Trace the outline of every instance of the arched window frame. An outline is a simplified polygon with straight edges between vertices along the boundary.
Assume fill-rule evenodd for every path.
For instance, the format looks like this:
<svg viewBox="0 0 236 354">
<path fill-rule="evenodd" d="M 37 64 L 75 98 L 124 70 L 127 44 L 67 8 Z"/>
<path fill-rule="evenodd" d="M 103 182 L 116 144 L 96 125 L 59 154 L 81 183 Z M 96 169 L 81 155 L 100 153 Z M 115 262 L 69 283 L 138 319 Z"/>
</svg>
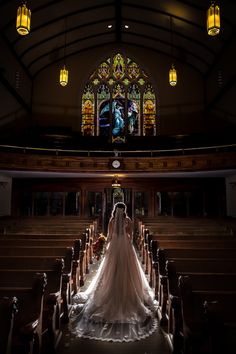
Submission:
<svg viewBox="0 0 236 354">
<path fill-rule="evenodd" d="M 139 66 L 135 61 L 118 52 L 117 54 L 103 61 L 90 77 L 84 89 L 82 97 L 82 118 L 81 131 L 83 135 L 93 135 L 98 136 L 103 135 L 111 138 L 113 143 L 119 141 L 125 142 L 126 135 L 144 136 L 147 135 L 152 136 L 157 134 L 157 103 L 156 94 L 148 76 Z M 118 137 L 113 134 L 114 114 L 113 104 L 115 100 L 122 105 L 117 101 L 122 100 L 123 105 L 120 110 L 122 112 L 125 124 L 122 134 Z M 135 129 L 130 126 L 128 107 L 134 101 L 136 108 L 136 123 Z M 92 103 L 92 108 L 89 116 L 85 109 L 85 103 L 88 96 Z M 101 110 L 106 111 L 105 118 L 102 117 Z M 109 104 L 104 109 L 105 101 Z"/>
</svg>

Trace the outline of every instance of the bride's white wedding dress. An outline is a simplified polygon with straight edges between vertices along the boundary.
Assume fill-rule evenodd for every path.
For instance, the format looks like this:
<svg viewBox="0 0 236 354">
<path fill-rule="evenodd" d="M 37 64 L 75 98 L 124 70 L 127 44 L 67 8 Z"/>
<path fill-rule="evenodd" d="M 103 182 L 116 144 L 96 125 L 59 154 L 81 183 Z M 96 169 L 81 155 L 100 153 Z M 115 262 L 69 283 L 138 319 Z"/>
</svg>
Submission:
<svg viewBox="0 0 236 354">
<path fill-rule="evenodd" d="M 72 314 L 70 325 L 72 333 L 79 337 L 109 341 L 119 342 L 124 341 L 133 341 L 145 338 L 154 332 L 157 327 L 157 321 L 155 313 L 154 298 L 154 293 L 150 287 L 137 257 L 131 238 L 127 231 L 130 227 L 131 221 L 128 217 L 124 218 L 124 210 L 117 209 L 116 216 L 111 222 L 108 238 L 111 238 L 104 257 L 100 265 L 96 276 L 86 291 L 78 293 L 74 298 L 74 314 Z"/>
</svg>

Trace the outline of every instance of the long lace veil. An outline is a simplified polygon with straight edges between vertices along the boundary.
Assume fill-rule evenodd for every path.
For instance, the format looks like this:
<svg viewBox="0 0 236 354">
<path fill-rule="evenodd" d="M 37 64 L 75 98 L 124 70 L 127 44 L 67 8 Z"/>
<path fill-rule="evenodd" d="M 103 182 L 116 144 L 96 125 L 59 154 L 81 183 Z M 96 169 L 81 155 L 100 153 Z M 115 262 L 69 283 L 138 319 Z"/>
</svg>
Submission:
<svg viewBox="0 0 236 354">
<path fill-rule="evenodd" d="M 125 233 L 125 212 L 124 208 L 119 208 L 118 206 L 115 211 L 113 226 L 112 231 L 112 236 L 113 238 L 118 237 L 124 237 Z"/>
</svg>

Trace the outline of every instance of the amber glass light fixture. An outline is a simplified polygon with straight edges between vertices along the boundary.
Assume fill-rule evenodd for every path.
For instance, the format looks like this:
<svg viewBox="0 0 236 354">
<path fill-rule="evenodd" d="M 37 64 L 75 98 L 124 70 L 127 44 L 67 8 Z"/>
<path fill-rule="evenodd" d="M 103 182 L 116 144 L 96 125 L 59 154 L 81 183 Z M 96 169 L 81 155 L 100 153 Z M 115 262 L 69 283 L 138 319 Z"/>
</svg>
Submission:
<svg viewBox="0 0 236 354">
<path fill-rule="evenodd" d="M 172 87 L 176 86 L 177 82 L 177 72 L 174 66 L 174 64 L 173 63 L 169 71 L 169 83 Z M 173 58 L 173 28 L 173 20 L 171 16 L 170 18 L 170 26 L 171 42 L 171 57 Z"/>
<path fill-rule="evenodd" d="M 220 31 L 220 10 L 219 5 L 217 5 L 213 0 L 208 10 L 207 11 L 207 29 L 208 35 L 213 36 L 218 35 Z"/>
<path fill-rule="evenodd" d="M 112 188 L 116 189 L 114 188 L 120 188 L 121 186 L 121 184 L 119 180 L 118 181 L 118 177 L 119 176 L 115 175 L 113 180 L 112 181 Z"/>
<path fill-rule="evenodd" d="M 19 6 L 17 12 L 16 24 L 16 28 L 17 32 L 21 35 L 25 35 L 29 34 L 30 30 L 31 18 L 31 13 L 30 9 L 27 8 L 26 3 L 27 2 L 23 2 L 22 5 Z"/>
<path fill-rule="evenodd" d="M 174 65 L 173 63 L 169 71 L 169 84 L 172 86 L 176 86 L 177 82 L 177 72 L 174 66 Z"/>
<path fill-rule="evenodd" d="M 60 85 L 62 86 L 66 86 L 68 83 L 68 71 L 65 66 L 64 64 L 64 66 L 60 71 Z"/>
<path fill-rule="evenodd" d="M 65 19 L 65 35 L 64 52 L 64 65 L 62 69 L 60 71 L 60 85 L 64 87 L 65 86 L 68 84 L 68 70 L 66 69 L 65 60 L 66 54 L 65 56 L 66 52 L 65 54 L 66 48 L 66 40 L 67 28 L 67 24 Z"/>
</svg>

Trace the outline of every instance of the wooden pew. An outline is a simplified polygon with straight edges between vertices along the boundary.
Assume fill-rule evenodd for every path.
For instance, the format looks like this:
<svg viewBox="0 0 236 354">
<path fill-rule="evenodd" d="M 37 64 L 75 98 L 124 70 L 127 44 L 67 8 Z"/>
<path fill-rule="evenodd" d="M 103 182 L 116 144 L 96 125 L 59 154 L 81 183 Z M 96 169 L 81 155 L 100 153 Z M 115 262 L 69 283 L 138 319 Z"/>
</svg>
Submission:
<svg viewBox="0 0 236 354">
<path fill-rule="evenodd" d="M 208 258 L 209 259 L 217 259 L 221 262 L 220 260 L 225 258 L 236 259 L 236 248 L 230 248 L 226 247 L 222 248 L 195 248 L 197 249 L 189 248 L 184 248 L 163 249 L 157 247 L 157 254 L 155 259 L 153 262 L 153 275 L 152 273 L 153 281 L 153 285 L 155 288 L 155 292 L 157 296 L 157 300 L 161 303 L 165 300 L 161 299 L 161 294 L 167 294 L 166 286 L 166 261 L 171 260 L 176 258 L 187 259 L 191 258 L 204 259 Z"/>
<path fill-rule="evenodd" d="M 167 279 L 168 274 L 165 269 L 166 261 L 171 259 L 178 260 L 182 267 L 177 273 L 183 276 L 187 274 L 192 275 L 192 281 L 195 287 L 201 289 L 200 291 L 207 295 L 207 299 L 211 301 L 215 300 L 224 301 L 229 298 L 229 304 L 235 294 L 235 274 L 236 270 L 235 267 L 236 257 L 234 232 L 226 225 L 218 226 L 218 231 L 214 225 L 193 225 L 180 223 L 177 225 L 164 225 L 163 228 L 154 223 L 148 225 L 157 234 L 151 234 L 148 228 L 140 224 L 141 236 L 139 239 L 140 253 L 145 268 L 146 274 L 150 274 L 150 285 L 155 287 L 156 296 L 159 301 L 161 316 L 161 324 L 168 324 L 168 331 L 172 341 L 175 352 L 182 352 L 181 341 L 181 336 L 175 335 L 181 332 L 180 318 L 179 314 L 180 310 L 178 297 L 172 289 L 174 282 L 176 290 L 176 282 L 177 276 L 170 275 L 170 280 Z M 225 274 L 209 274 L 217 271 Z M 175 320 L 171 322 L 171 315 Z M 230 310 L 226 313 L 230 316 Z M 209 262 L 209 258 L 214 260 Z M 228 296 L 225 300 L 223 296 Z M 192 258 L 196 261 L 191 262 Z M 167 321 L 164 320 L 166 315 Z M 201 353 L 196 351 L 197 354 Z"/>
<path fill-rule="evenodd" d="M 66 251 L 66 247 L 62 246 L 63 247 L 55 245 L 54 247 L 40 246 L 25 245 L 23 246 L 9 246 L 2 246 L 0 249 L 0 255 L 4 255 L 13 256 L 21 255 L 42 256 L 46 256 L 65 257 Z"/>
<path fill-rule="evenodd" d="M 42 332 L 43 310 L 43 305 L 44 293 L 46 285 L 46 273 L 32 273 L 31 279 L 21 287 L 0 287 L 0 297 L 6 298 L 5 294 L 9 295 L 8 299 L 13 298 L 13 307 L 17 302 L 17 308 L 13 308 L 10 332 L 8 331 L 9 327 L 9 316 L 6 320 L 5 325 L 6 326 L 5 331 L 1 332 L 1 337 L 4 333 L 3 342 L 8 344 L 6 354 L 10 353 L 15 354 L 19 353 L 23 354 L 36 353 L 41 351 L 42 345 Z M 1 277 L 1 282 L 3 281 Z"/>
<path fill-rule="evenodd" d="M 165 271 L 160 269 L 158 299 L 159 299 L 161 316 L 161 324 L 167 328 L 167 332 L 173 342 L 173 346 L 178 348 L 181 342 L 179 333 L 181 330 L 181 321 L 179 299 L 179 295 L 177 285 L 179 276 L 185 276 L 187 273 L 191 278 L 193 289 L 201 289 L 202 292 L 206 292 L 211 294 L 215 294 L 215 300 L 219 300 L 217 293 L 228 292 L 236 294 L 236 258 L 227 261 L 223 258 L 204 259 L 192 259 L 192 263 L 189 258 L 185 259 L 184 258 L 176 262 L 168 259 L 165 266 Z M 162 258 L 160 264 L 160 268 L 164 267 L 165 257 Z M 176 268 L 176 264 L 181 265 L 180 269 Z M 213 265 L 217 265 L 215 269 Z"/>
<path fill-rule="evenodd" d="M 195 240 L 182 240 L 158 241 L 154 239 L 151 234 L 146 236 L 147 240 L 143 249 L 142 256 L 143 263 L 145 268 L 145 272 L 149 275 L 150 285 L 153 283 L 154 266 L 153 257 L 153 252 L 155 252 L 159 249 L 165 249 L 165 251 L 168 255 L 168 259 L 172 259 L 174 257 L 185 258 L 189 256 L 189 258 L 200 258 L 204 257 L 216 258 L 220 257 L 223 258 L 224 254 L 228 257 L 234 258 L 236 255 L 236 240 L 229 238 L 222 240 L 211 238 L 213 239 Z M 149 240 L 150 235 L 152 240 Z M 154 246 L 154 251 L 152 249 Z"/>
<path fill-rule="evenodd" d="M 55 259 L 55 257 L 50 257 L 50 259 L 44 257 L 24 256 L 11 257 L 1 256 L 0 259 L 0 276 L 1 280 L 0 285 L 0 292 L 1 296 L 15 296 L 21 298 L 25 294 L 25 289 L 29 288 L 32 275 L 40 270 L 45 272 L 47 276 L 47 285 L 45 290 L 43 306 L 42 334 L 44 334 L 42 344 L 45 347 L 49 347 L 54 351 L 61 336 L 61 321 L 68 321 L 68 315 L 69 311 L 68 306 L 67 284 L 68 280 L 63 278 L 65 275 L 64 270 L 65 264 L 64 259 Z"/>
<path fill-rule="evenodd" d="M 228 246 L 227 241 L 224 247 L 215 247 L 213 242 L 212 247 L 190 248 L 191 247 L 179 248 L 174 247 L 167 249 L 159 248 L 159 243 L 153 239 L 152 244 L 153 251 L 150 256 L 152 268 L 156 266 L 157 261 L 160 268 L 164 270 L 165 268 L 165 263 L 167 259 L 176 259 L 174 258 L 184 259 L 193 258 L 197 259 L 201 258 L 205 259 L 207 258 L 214 259 L 223 258 L 227 258 L 236 259 L 236 249 Z M 153 257 L 155 258 L 153 262 Z M 161 265 L 159 264 L 161 261 Z"/>
<path fill-rule="evenodd" d="M 87 235 L 88 241 L 83 243 L 84 249 L 82 253 L 82 242 L 83 234 L 81 234 L 79 239 L 75 239 L 75 235 L 73 238 L 68 237 L 68 235 L 60 235 L 60 239 L 52 238 L 51 239 L 51 235 L 40 235 L 41 238 L 39 239 L 34 235 L 14 235 L 16 234 L 5 235 L 4 237 L 0 237 L 0 248 L 5 250 L 1 253 L 5 253 L 6 248 L 12 247 L 12 250 L 7 252 L 14 255 L 18 252 L 20 254 L 30 254 L 30 255 L 34 254 L 36 249 L 36 257 L 39 252 L 45 256 L 50 256 L 45 248 L 50 248 L 49 252 L 57 256 L 61 256 L 64 251 L 64 248 L 71 246 L 74 247 L 74 254 L 72 275 L 73 279 L 73 291 L 77 292 L 79 289 L 80 280 L 77 272 L 81 272 L 81 282 L 84 282 L 85 275 L 89 270 L 89 266 L 93 261 L 92 247 L 93 241 L 93 237 L 91 229 L 87 229 L 88 237 Z M 80 256 L 83 257 L 83 262 L 78 261 Z M 81 268 L 77 267 L 80 263 Z M 23 249 L 25 246 L 26 250 Z M 31 247 L 34 248 L 32 251 Z"/>
<path fill-rule="evenodd" d="M 89 266 L 93 261 L 93 254 L 92 250 L 93 238 L 89 228 L 87 231 L 81 234 L 79 239 L 69 239 L 66 234 L 58 240 L 52 239 L 48 239 L 51 235 L 41 239 L 33 238 L 17 238 L 18 236 L 7 238 L 0 238 L 0 256 L 6 254 L 10 257 L 11 256 L 24 255 L 48 257 L 65 257 L 66 250 L 71 250 L 72 247 L 68 247 L 68 245 L 73 245 L 74 253 L 72 264 L 72 269 L 70 272 L 69 269 L 70 261 L 68 261 L 68 273 L 71 273 L 74 293 L 78 291 L 80 286 L 84 285 L 86 276 L 89 272 Z"/>
<path fill-rule="evenodd" d="M 138 232 L 141 233 L 143 229 L 150 229 L 151 233 L 159 235 L 163 234 L 171 234 L 188 235 L 193 234 L 197 235 L 201 233 L 204 233 L 209 235 L 212 234 L 214 235 L 218 233 L 221 234 L 227 234 L 232 232 L 232 226 L 227 219 L 216 219 L 194 218 L 172 218 L 174 217 L 166 218 L 161 218 L 147 218 L 138 221 Z"/>
<path fill-rule="evenodd" d="M 2 235 L 0 235 L 0 239 L 5 240 L 15 239 L 19 240 L 22 239 L 31 240 L 36 239 L 40 239 L 44 240 L 44 239 L 60 240 L 66 240 L 64 239 L 72 240 L 77 239 L 83 233 L 81 232 L 85 232 L 85 229 L 81 229 L 83 230 L 76 233 L 67 232 L 61 233 L 51 233 L 49 234 L 45 232 L 43 233 L 14 233 Z"/>
<path fill-rule="evenodd" d="M 12 333 L 15 315 L 18 310 L 16 297 L 0 297 L 0 334 L 1 332 L 0 341 L 0 353 L 5 354 L 6 354 L 10 353 L 12 340 Z"/>
<path fill-rule="evenodd" d="M 56 260 L 55 256 L 24 256 L 26 255 L 18 256 L 14 256 L 1 255 L 0 258 L 0 269 L 17 269 L 15 268 L 26 270 L 24 269 L 29 269 L 29 265 L 31 270 L 39 271 L 37 270 L 43 271 L 47 269 L 54 269 Z M 63 259 L 62 262 L 64 262 Z"/>
<path fill-rule="evenodd" d="M 218 237 L 223 239 L 235 236 L 231 225 L 228 225 L 227 220 L 220 221 L 218 220 L 192 219 L 184 218 L 168 218 L 169 220 L 167 223 L 164 217 L 165 221 L 161 221 L 156 219 L 146 222 L 144 225 L 142 221 L 138 221 L 138 230 L 137 243 L 141 254 L 143 246 L 146 241 L 146 234 L 151 234 L 153 239 L 160 241 L 175 239 L 205 239 L 213 237 L 213 238 Z"/>
<path fill-rule="evenodd" d="M 182 338 L 184 353 L 212 353 L 216 354 L 224 353 L 226 354 L 233 353 L 236 345 L 235 335 L 236 321 L 236 309 L 235 304 L 236 292 L 222 290 L 214 291 L 198 289 L 199 290 L 193 290 L 191 278 L 190 276 L 179 276 L 180 311 L 182 327 L 180 325 L 180 342 Z"/>
<path fill-rule="evenodd" d="M 14 288 L 22 287 L 23 284 L 25 288 L 26 287 L 29 288 L 32 284 L 32 280 L 35 274 L 35 270 L 29 269 L 25 269 L 14 268 L 10 269 L 0 269 L 0 289 L 7 288 L 16 287 Z M 60 289 L 60 287 L 61 277 L 56 278 L 56 274 L 55 270 L 51 269 L 47 269 L 45 273 L 47 277 L 47 283 L 54 284 L 54 290 L 55 289 Z M 53 292 L 53 287 L 51 287 L 49 292 Z"/>
<path fill-rule="evenodd" d="M 48 234 L 46 239 L 46 237 L 42 238 L 19 238 L 15 236 L 10 238 L 3 238 L 5 239 L 0 238 L 0 248 L 12 246 L 15 247 L 21 246 L 22 247 L 26 246 L 26 247 L 30 246 L 35 247 L 61 247 L 59 248 L 73 247 L 74 243 L 76 239 L 75 237 L 71 238 L 64 236 L 65 237 L 58 239 L 54 238 L 49 238 Z"/>
<path fill-rule="evenodd" d="M 143 222 L 139 221 L 138 225 L 138 229 L 139 237 L 143 239 L 143 233 L 145 229 L 150 233 L 154 235 L 154 237 L 161 236 L 167 236 L 165 237 L 172 236 L 197 236 L 201 235 L 210 236 L 223 235 L 221 236 L 233 235 L 232 227 L 227 220 L 222 220 L 216 219 L 210 220 L 199 218 L 195 219 L 187 218 L 168 218 L 169 221 L 166 222 L 166 219 L 161 218 L 162 222 L 161 220 L 156 218 Z"/>
<path fill-rule="evenodd" d="M 66 234 L 68 233 L 60 234 L 8 234 L 0 237 L 0 248 L 11 246 L 13 241 L 16 248 L 25 246 L 28 247 L 37 247 L 41 249 L 44 247 L 50 247 L 54 248 L 58 250 L 59 247 L 66 247 L 71 246 L 75 248 L 75 255 L 78 256 L 74 261 L 74 265 L 73 269 L 76 270 L 76 261 L 80 267 L 80 279 L 78 279 L 78 284 L 76 283 L 76 278 L 74 273 L 73 291 L 79 290 L 79 284 L 84 284 L 86 276 L 89 272 L 89 264 L 93 264 L 93 253 L 94 231 L 93 227 L 87 227 L 84 231 L 77 235 L 77 240 L 75 234 Z M 76 248 L 78 248 L 79 242 L 80 239 L 80 252 L 76 252 Z M 82 262 L 79 261 L 79 253 L 82 258 Z M 29 250 L 25 251 L 29 253 Z"/>
<path fill-rule="evenodd" d="M 179 296 L 178 286 L 178 282 L 179 276 L 183 276 L 187 275 L 191 277 L 192 285 L 193 289 L 197 289 L 215 291 L 221 290 L 228 291 L 236 291 L 236 269 L 229 269 L 232 271 L 227 272 L 228 268 L 226 263 L 226 269 L 224 262 L 221 261 L 221 259 L 218 260 L 221 265 L 221 267 L 218 272 L 212 268 L 211 260 L 209 258 L 208 263 L 205 259 L 204 265 L 204 269 L 203 267 L 198 268 L 199 264 L 195 262 L 195 270 L 193 264 L 191 266 L 191 271 L 187 266 L 180 270 L 177 265 L 175 261 L 171 260 L 166 261 L 167 292 L 167 313 L 169 326 L 174 327 L 171 323 L 171 313 L 172 309 L 171 304 L 171 298 Z"/>
<path fill-rule="evenodd" d="M 170 259 L 175 257 L 186 258 L 202 258 L 200 257 L 207 258 L 219 258 L 217 257 L 225 258 L 229 257 L 230 258 L 235 258 L 236 256 L 236 250 L 235 248 L 227 247 L 227 243 L 226 242 L 226 246 L 222 248 L 215 248 L 213 244 L 212 247 L 206 248 L 195 248 L 197 249 L 189 248 L 175 248 L 165 249 L 164 251 L 166 255 L 167 258 Z"/>
<path fill-rule="evenodd" d="M 236 254 L 235 249 L 229 248 L 212 248 L 180 249 L 158 249 L 157 245 L 154 241 L 154 245 L 156 245 L 157 250 L 155 258 L 153 258 L 153 266 L 152 264 L 153 273 L 151 274 L 152 278 L 152 285 L 155 290 L 156 299 L 157 299 L 159 303 L 161 324 L 165 326 L 168 322 L 166 316 L 168 296 L 166 268 L 166 261 L 177 258 L 186 259 L 192 258 L 196 259 L 202 259 L 206 261 L 206 258 L 215 260 L 218 259 L 219 263 L 223 263 L 223 260 L 226 258 L 236 259 Z"/>
<path fill-rule="evenodd" d="M 201 258 L 178 258 L 174 257 L 168 259 L 168 262 L 174 262 L 175 267 L 178 271 L 179 272 L 196 272 L 197 269 L 200 272 L 206 271 L 207 272 L 212 272 L 219 273 L 223 270 L 228 273 L 236 273 L 236 258 Z"/>
<path fill-rule="evenodd" d="M 203 232 L 196 234 L 197 235 L 187 232 L 185 232 L 180 234 L 176 233 L 172 234 L 156 234 L 150 233 L 149 228 L 141 228 L 141 233 L 136 241 L 137 247 L 139 251 L 139 254 L 142 258 L 142 263 L 145 264 L 147 275 L 150 270 L 149 267 L 150 267 L 149 263 L 150 261 L 149 256 L 151 252 L 150 245 L 151 241 L 154 240 L 158 242 L 159 247 L 166 248 L 181 247 L 185 247 L 193 245 L 196 247 L 203 242 L 206 244 L 204 246 L 211 245 L 214 240 L 215 244 L 215 248 L 217 246 L 221 247 L 223 243 L 231 241 L 232 244 L 236 243 L 236 239 L 230 232 L 226 233 L 220 234 L 216 230 L 215 234 L 208 234 Z"/>
<path fill-rule="evenodd" d="M 55 347 L 55 342 L 59 336 L 61 319 L 68 320 L 68 313 L 69 311 L 68 304 L 73 293 L 78 291 L 80 284 L 84 284 L 85 274 L 89 272 L 89 264 L 92 263 L 92 246 L 95 229 L 94 225 L 84 228 L 85 225 L 80 229 L 86 232 L 82 232 L 79 239 L 75 239 L 76 232 L 73 230 L 75 226 L 69 227 L 70 223 L 60 226 L 60 232 L 53 233 L 53 226 L 55 219 L 50 226 L 52 233 L 47 233 L 48 229 L 48 225 L 34 229 L 34 234 L 26 233 L 22 233 L 23 227 L 19 233 L 17 227 L 14 234 L 3 234 L 0 238 L 0 268 L 4 267 L 8 269 L 8 275 L 4 279 L 3 272 L 0 270 L 3 279 L 9 286 L 11 283 L 11 273 L 18 272 L 18 280 L 20 284 L 22 278 L 26 279 L 26 275 L 30 273 L 34 270 L 38 271 L 40 270 L 48 272 L 48 282 L 51 283 L 52 265 L 52 261 L 57 257 L 64 257 L 64 271 L 62 275 L 61 287 L 57 293 L 50 292 L 46 298 L 49 300 L 44 302 L 44 331 L 48 332 L 46 345 L 44 340 L 44 346 Z M 73 243 L 74 247 L 74 253 L 75 257 L 72 260 L 72 252 L 68 252 L 71 256 L 65 255 L 65 249 L 72 251 L 72 247 L 65 248 Z M 5 287 L 5 293 L 8 295 L 17 290 Z M 13 263 L 19 269 L 14 269 Z M 74 229 L 78 231 L 77 224 Z M 40 233 L 35 233 L 38 229 Z M 31 230 L 30 226 L 27 231 Z M 26 268 L 27 270 L 21 268 Z"/>
<path fill-rule="evenodd" d="M 152 239 L 155 239 L 160 242 L 165 241 L 171 241 L 182 240 L 180 241 L 189 240 L 198 240 L 200 241 L 208 239 L 209 240 L 214 239 L 212 240 L 217 240 L 221 241 L 222 240 L 234 240 L 236 239 L 234 235 L 230 234 L 215 233 L 213 234 L 206 233 L 192 234 L 193 233 L 187 234 L 175 234 L 177 233 L 169 234 L 160 234 L 150 233 L 150 230 L 148 234 L 152 235 Z"/>
<path fill-rule="evenodd" d="M 14 256 L 21 256 L 19 257 L 28 256 L 41 256 L 46 258 L 48 256 L 53 256 L 56 258 L 63 258 L 65 265 L 64 264 L 62 287 L 63 285 L 62 293 L 64 305 L 65 315 L 64 313 L 64 318 L 68 317 L 67 313 L 68 311 L 68 305 L 65 305 L 69 302 L 68 295 L 72 291 L 67 289 L 71 288 L 72 278 L 72 269 L 74 253 L 74 247 L 63 247 L 57 246 L 53 247 L 47 246 L 14 246 L 14 241 L 12 246 L 4 246 L 0 248 L 0 257 L 5 255 L 9 257 Z"/>
<path fill-rule="evenodd" d="M 70 233 L 76 235 L 77 231 L 78 232 L 84 231 L 87 227 L 91 227 L 95 235 L 98 231 L 98 225 L 97 220 L 91 219 L 82 219 L 77 217 L 73 218 L 69 217 L 29 217 L 25 218 L 15 219 L 13 218 L 1 223 L 1 230 L 4 230 L 3 234 L 35 234 L 33 233 L 43 234 L 45 233 L 50 234 Z"/>
<path fill-rule="evenodd" d="M 212 237 L 213 238 L 207 238 L 199 240 L 199 239 L 192 240 L 188 239 L 182 240 L 177 239 L 175 240 L 157 240 L 159 244 L 159 247 L 166 249 L 181 248 L 195 248 L 193 249 L 200 248 L 208 248 L 212 247 L 221 249 L 225 247 L 230 248 L 236 248 L 236 239 L 216 239 Z"/>
<path fill-rule="evenodd" d="M 64 219 L 57 229 L 57 233 L 53 232 L 55 229 L 55 218 L 52 222 L 48 220 L 44 221 L 44 225 L 38 224 L 35 228 L 33 234 L 30 234 L 31 227 L 28 223 L 27 233 L 23 232 L 25 226 L 23 222 L 19 233 L 19 220 L 16 224 L 15 233 L 10 234 L 6 233 L 0 236 L 0 263 L 2 267 L 9 267 L 13 269 L 11 265 L 13 261 L 17 265 L 16 257 L 20 263 L 20 267 L 22 270 L 22 264 L 32 270 L 41 270 L 50 272 L 50 264 L 53 258 L 58 257 L 63 257 L 65 261 L 64 271 L 62 275 L 61 296 L 62 300 L 61 308 L 58 312 L 60 317 L 65 321 L 68 316 L 69 309 L 68 306 L 72 295 L 79 290 L 80 285 L 84 284 L 86 275 L 89 271 L 89 264 L 93 262 L 92 246 L 95 233 L 95 227 L 93 223 L 90 227 L 85 227 L 80 225 L 80 229 L 86 232 L 80 234 L 80 239 L 75 240 L 76 231 L 78 231 L 78 222 L 72 225 L 71 221 L 64 223 Z M 65 248 L 74 241 L 74 253 L 75 257 L 72 260 L 72 251 L 69 259 L 65 254 Z M 54 322 L 50 327 L 56 327 Z M 72 250 L 72 247 L 67 247 L 67 249 Z M 48 228 L 52 232 L 48 234 Z M 57 301 L 53 300 L 54 306 Z M 32 227 L 35 226 L 34 220 Z M 27 219 L 27 223 L 31 222 Z M 36 233 L 37 229 L 40 232 Z M 7 255 L 6 259 L 3 258 Z M 88 225 L 86 221 L 86 226 Z"/>
</svg>

